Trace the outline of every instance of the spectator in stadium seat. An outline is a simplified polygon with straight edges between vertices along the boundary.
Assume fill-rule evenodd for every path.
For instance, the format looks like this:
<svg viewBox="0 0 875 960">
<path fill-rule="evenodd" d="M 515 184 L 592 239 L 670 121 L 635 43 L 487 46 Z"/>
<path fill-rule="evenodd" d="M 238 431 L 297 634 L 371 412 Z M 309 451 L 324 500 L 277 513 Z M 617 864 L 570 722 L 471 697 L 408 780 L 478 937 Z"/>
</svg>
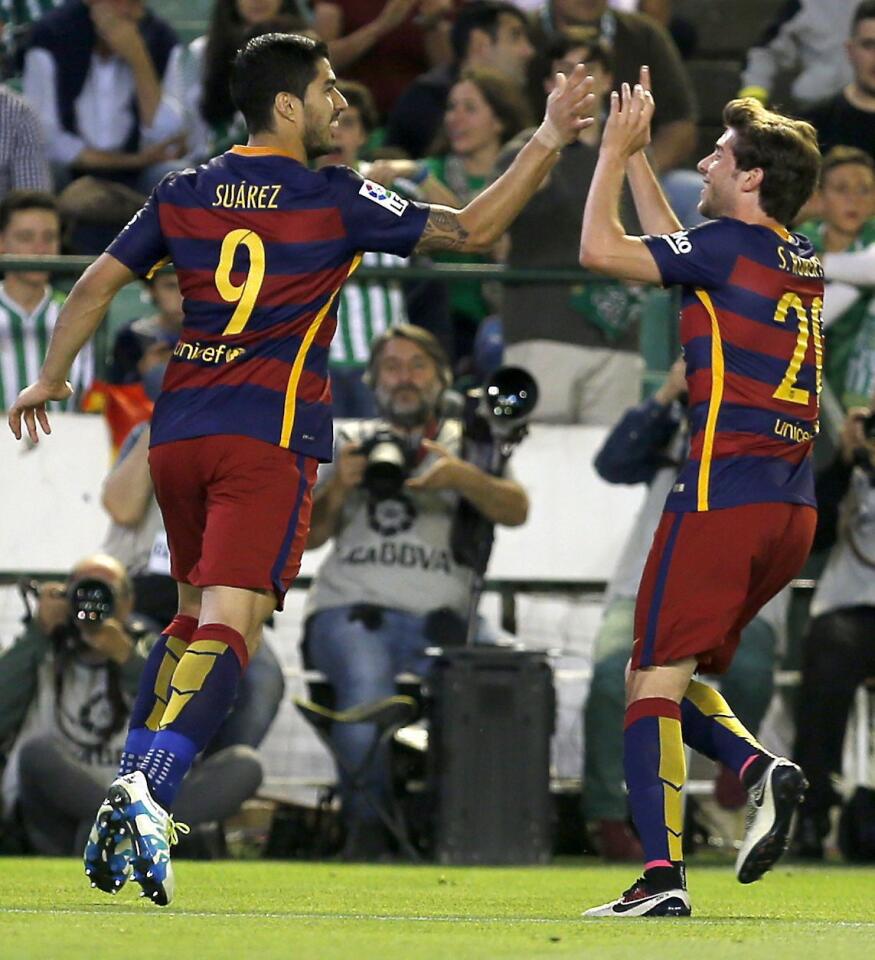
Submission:
<svg viewBox="0 0 875 960">
<path fill-rule="evenodd" d="M 540 79 L 545 75 L 549 43 L 561 31 L 569 27 L 585 28 L 589 33 L 588 42 L 601 42 L 609 48 L 613 57 L 613 79 L 617 88 L 622 82 L 637 83 L 641 65 L 649 65 L 657 108 L 650 154 L 653 167 L 661 175 L 680 166 L 688 159 L 695 145 L 696 104 L 693 90 L 674 43 L 664 28 L 650 18 L 640 14 L 624 13 L 610 9 L 606 0 L 546 0 L 532 16 L 533 39 L 539 55 L 533 66 L 532 94 L 536 105 L 544 103 L 545 95 Z"/>
<path fill-rule="evenodd" d="M 313 499 L 309 550 L 332 540 L 332 548 L 314 579 L 308 601 L 304 651 L 305 663 L 323 672 L 333 688 L 336 710 L 370 703 L 395 694 L 395 675 L 406 670 L 423 676 L 429 669 L 426 647 L 464 642 L 472 587 L 473 569 L 458 558 L 459 539 L 478 525 L 467 520 L 462 531 L 456 525 L 463 499 L 490 523 L 515 526 L 525 522 L 529 503 L 524 489 L 510 477 L 492 476 L 464 459 L 460 421 L 440 418 L 440 397 L 451 381 L 447 358 L 432 335 L 418 327 L 401 325 L 393 328 L 373 343 L 369 373 L 382 418 L 348 426 L 338 437 L 334 463 L 321 465 Z M 345 775 L 341 775 L 343 813 L 347 828 L 346 857 L 366 860 L 386 852 L 388 841 L 371 806 Z M 407 452 L 409 478 L 400 490 L 381 496 L 363 481 L 367 458 L 362 449 L 381 428 L 390 432 Z M 335 724 L 332 733 L 336 751 L 354 769 L 364 760 L 374 734 L 368 724 Z M 388 751 L 381 751 L 368 771 L 367 787 L 372 796 L 389 797 Z"/>
<path fill-rule="evenodd" d="M 640 400 L 643 363 L 638 351 L 638 316 L 641 300 L 640 290 L 614 280 L 567 284 L 541 284 L 505 285 L 501 309 L 506 362 L 528 368 L 539 383 L 539 402 L 533 418 L 542 422 L 611 425 L 619 411 Z M 586 198 L 600 148 L 601 122 L 597 122 L 579 134 L 577 142 L 565 147 L 556 166 L 509 230 L 506 263 L 512 268 L 555 269 L 579 269 L 577 243 L 580 227 L 580 209 Z M 579 62 L 584 62 L 595 79 L 594 95 L 603 103 L 612 85 L 611 53 L 602 45 L 588 43 L 588 33 L 571 27 L 554 39 L 544 83 L 548 92 L 554 87 L 556 72 L 568 73 Z M 534 132 L 529 128 L 508 144 L 498 158 L 496 174 L 507 168 Z M 623 216 L 630 229 L 638 222 L 628 193 Z"/>
<path fill-rule="evenodd" d="M 863 0 L 852 14 L 850 36 L 846 44 L 847 55 L 853 74 L 851 81 L 833 96 L 804 111 L 802 116 L 817 129 L 821 151 L 825 154 L 838 145 L 852 146 L 863 150 L 875 159 L 875 0 Z M 837 29 L 837 23 L 833 18 L 832 29 Z"/>
<path fill-rule="evenodd" d="M 157 273 L 144 282 L 156 312 L 133 320 L 117 332 L 113 345 L 109 376 L 109 382 L 117 384 L 127 384 L 141 381 L 156 374 L 151 373 L 156 367 L 162 372 L 179 337 L 182 327 L 183 315 L 182 298 L 176 273 L 168 270 Z"/>
<path fill-rule="evenodd" d="M 118 561 L 103 555 L 91 555 L 76 565 L 66 583 L 49 583 L 40 588 L 36 613 L 20 639 L 0 657 L 0 742 L 12 743 L 2 778 L 5 818 L 19 821 L 31 850 L 46 855 L 65 856 L 82 852 L 94 810 L 104 796 L 106 779 L 117 767 L 124 741 L 126 723 L 150 638 L 132 615 L 134 602 L 131 585 Z M 238 746 L 222 751 L 203 761 L 188 779 L 176 805 L 180 818 L 194 825 L 228 818 L 256 791 L 263 777 L 259 757 L 248 747 Z M 98 580 L 111 592 L 113 608 L 102 618 L 85 625 L 74 617 L 70 599 L 77 586 Z"/>
<path fill-rule="evenodd" d="M 820 217 L 802 223 L 797 229 L 809 237 L 825 264 L 827 284 L 824 297 L 823 320 L 825 339 L 824 374 L 829 385 L 845 409 L 866 405 L 875 387 L 875 273 L 864 271 L 857 284 L 834 281 L 833 254 L 852 255 L 875 245 L 875 162 L 868 153 L 853 147 L 835 147 L 825 156 L 821 170 L 818 202 Z"/>
<path fill-rule="evenodd" d="M 215 0 L 208 32 L 185 45 L 177 45 L 171 54 L 165 77 L 165 90 L 183 109 L 185 136 L 185 159 L 191 163 L 201 163 L 246 139 L 245 124 L 232 103 L 228 81 L 232 61 L 244 42 L 263 30 L 278 30 L 284 32 L 304 32 L 307 23 L 299 14 L 296 0 Z"/>
<path fill-rule="evenodd" d="M 501 74 L 485 69 L 469 69 L 462 73 L 450 91 L 444 122 L 444 135 L 435 143 L 433 154 L 421 160 L 378 160 L 369 169 L 369 178 L 387 186 L 397 183 L 402 192 L 416 191 L 425 201 L 459 208 L 479 194 L 493 178 L 494 167 L 502 147 L 527 125 L 529 118 L 527 105 L 521 91 Z M 490 311 L 478 280 L 454 280 L 449 283 L 450 310 L 453 327 L 453 362 L 458 373 L 470 367 L 474 340 L 479 323 Z M 492 256 L 442 252 L 434 256 L 434 261 L 452 263 L 490 262 Z"/>
<path fill-rule="evenodd" d="M 170 576 L 169 553 L 165 528 L 156 499 L 148 462 L 150 427 L 148 421 L 135 426 L 122 446 L 118 457 L 104 484 L 101 502 L 112 520 L 101 550 L 123 564 L 134 589 L 136 613 L 160 632 L 175 616 L 178 598 L 176 584 Z M 204 753 L 208 756 L 233 745 L 241 744 L 256 748 L 261 744 L 278 712 L 284 690 L 282 668 L 271 645 L 263 639 L 241 681 L 232 711 L 221 726 Z M 156 398 L 161 376 L 149 378 L 152 400 Z M 166 359 L 151 369 L 160 374 L 166 366 Z"/>
<path fill-rule="evenodd" d="M 649 548 L 667 496 L 675 482 L 688 445 L 685 362 L 678 359 L 662 386 L 649 400 L 626 411 L 606 439 L 595 459 L 596 472 L 608 482 L 628 484 L 647 483 L 649 490 L 610 581 L 604 600 L 604 610 L 595 643 L 592 682 L 584 710 L 584 739 L 583 803 L 585 820 L 603 857 L 610 860 L 640 860 L 641 847 L 629 829 L 623 767 L 623 716 L 625 708 L 625 672 L 634 631 L 635 598 Z M 744 630 L 738 652 L 729 671 L 721 679 L 721 691 L 732 700 L 738 719 L 755 735 L 764 717 L 773 693 L 775 656 L 786 619 L 788 596 L 786 590 L 771 601 Z M 739 808 L 746 802 L 746 792 L 733 772 L 721 766 L 716 783 L 716 799 L 724 808 Z"/>
<path fill-rule="evenodd" d="M 17 271 L 9 270 L 0 284 L 0 407 L 8 410 L 21 391 L 38 372 L 39 360 L 50 338 L 65 296 L 50 285 L 51 275 L 45 271 Z M 50 193 L 34 190 L 18 190 L 8 193 L 0 202 L 0 254 L 32 256 L 55 255 L 60 253 L 61 224 L 57 201 Z M 89 343 L 75 361 L 69 377 L 75 391 L 67 400 L 50 404 L 57 410 L 76 410 L 94 375 L 94 351 Z"/>
<path fill-rule="evenodd" d="M 535 53 L 530 41 L 527 20 L 521 11 L 511 3 L 500 0 L 475 0 L 464 5 L 456 15 L 451 34 L 453 57 L 452 63 L 438 66 L 417 78 L 399 97 L 389 115 L 385 143 L 404 149 L 410 157 L 418 158 L 426 154 L 440 131 L 450 90 L 465 69 L 484 68 L 499 72 L 522 89 L 526 84 L 527 66 Z"/>
<path fill-rule="evenodd" d="M 361 82 L 372 92 L 381 118 L 387 114 L 399 96 L 416 77 L 433 66 L 449 62 L 451 58 L 449 35 L 455 0 L 315 0 L 313 27 L 319 37 L 327 42 L 332 65 L 339 76 Z"/>
<path fill-rule="evenodd" d="M 798 693 L 794 755 L 810 784 L 799 814 L 793 848 L 796 855 L 821 860 L 830 825 L 829 810 L 842 801 L 833 784 L 841 774 L 843 743 L 850 709 L 858 686 L 875 676 L 875 509 L 875 446 L 867 423 L 875 407 L 875 394 L 867 406 L 849 409 L 841 431 L 839 452 L 832 463 L 816 475 L 816 492 L 819 510 L 814 550 L 830 548 L 828 560 L 816 586 L 810 609 L 811 619 L 804 641 L 801 685 Z"/>
<path fill-rule="evenodd" d="M 0 67 L 6 67 L 1 76 L 16 76 L 20 71 L 20 62 L 34 22 L 67 0 L 0 0 L 0 48 L 5 48 L 5 65 L 3 52 L 0 52 Z"/>
<path fill-rule="evenodd" d="M 681 16 L 674 15 L 674 0 L 609 0 L 609 7 L 622 12 L 644 14 L 655 20 L 668 30 L 683 60 L 687 60 L 694 56 L 698 42 L 698 31 L 691 21 Z"/>
<path fill-rule="evenodd" d="M 180 109 L 162 90 L 162 77 L 177 41 L 173 28 L 149 12 L 141 0 L 71 0 L 35 23 L 24 62 L 23 91 L 39 115 L 60 188 L 72 178 L 81 178 L 64 190 L 62 208 L 77 220 L 112 224 L 99 236 L 78 242 L 81 252 L 100 252 L 116 231 L 136 211 L 168 159 L 182 155 L 182 121 Z"/>
<path fill-rule="evenodd" d="M 0 202 L 10 190 L 25 189 L 49 191 L 52 185 L 45 144 L 37 115 L 28 103 L 4 85 L 0 84 Z"/>
<path fill-rule="evenodd" d="M 405 291 L 398 279 L 358 281 L 354 275 L 340 291 L 336 331 L 331 343 L 329 359 L 333 415 L 337 418 L 373 418 L 377 413 L 372 392 L 363 381 L 373 340 L 396 324 L 409 322 Z M 378 120 L 374 101 L 367 88 L 356 81 L 339 81 L 337 86 L 348 105 L 339 118 L 333 137 L 338 151 L 316 159 L 316 168 L 335 164 L 344 164 L 368 178 L 371 165 L 360 156 Z M 403 267 L 410 263 L 409 259 L 386 253 L 364 252 L 361 266 Z"/>
<path fill-rule="evenodd" d="M 858 0 L 793 0 L 782 5 L 776 17 L 766 28 L 757 44 L 750 49 L 742 76 L 739 97 L 751 96 L 768 106 L 777 80 L 784 73 L 793 73 L 790 92 L 796 107 L 804 110 L 841 90 L 852 78 L 847 52 L 846 38 Z"/>
</svg>

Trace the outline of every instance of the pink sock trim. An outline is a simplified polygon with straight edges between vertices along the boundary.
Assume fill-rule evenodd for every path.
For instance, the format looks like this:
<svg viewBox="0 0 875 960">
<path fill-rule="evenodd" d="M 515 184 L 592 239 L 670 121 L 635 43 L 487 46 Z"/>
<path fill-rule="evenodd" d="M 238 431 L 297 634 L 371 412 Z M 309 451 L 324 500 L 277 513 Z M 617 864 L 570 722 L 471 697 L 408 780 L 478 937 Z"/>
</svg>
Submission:
<svg viewBox="0 0 875 960">
<path fill-rule="evenodd" d="M 758 754 L 754 754 L 746 760 L 742 766 L 738 774 L 739 780 L 743 777 L 745 772 L 752 762 L 757 759 L 760 755 Z"/>
<path fill-rule="evenodd" d="M 655 867 L 668 867 L 670 868 L 675 865 L 670 861 L 666 860 L 655 860 L 644 863 L 644 869 L 648 870 Z"/>
</svg>

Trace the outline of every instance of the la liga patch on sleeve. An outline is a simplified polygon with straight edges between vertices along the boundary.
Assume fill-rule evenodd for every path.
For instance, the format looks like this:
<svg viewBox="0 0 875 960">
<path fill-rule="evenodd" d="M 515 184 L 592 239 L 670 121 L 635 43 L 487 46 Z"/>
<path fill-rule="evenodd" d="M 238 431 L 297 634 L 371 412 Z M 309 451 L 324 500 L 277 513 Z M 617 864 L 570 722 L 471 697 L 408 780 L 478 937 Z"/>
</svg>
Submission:
<svg viewBox="0 0 875 960">
<path fill-rule="evenodd" d="M 365 179 L 359 191 L 360 195 L 384 208 L 397 216 L 401 216 L 409 205 L 409 201 L 402 198 L 394 192 L 375 182 Z"/>
</svg>

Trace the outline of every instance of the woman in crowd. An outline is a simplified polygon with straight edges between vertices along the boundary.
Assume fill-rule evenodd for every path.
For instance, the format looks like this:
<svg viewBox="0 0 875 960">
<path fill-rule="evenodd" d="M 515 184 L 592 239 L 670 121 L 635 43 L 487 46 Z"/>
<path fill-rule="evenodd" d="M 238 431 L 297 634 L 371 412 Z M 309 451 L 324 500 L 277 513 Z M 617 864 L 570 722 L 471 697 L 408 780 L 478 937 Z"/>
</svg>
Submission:
<svg viewBox="0 0 875 960">
<path fill-rule="evenodd" d="M 302 32 L 307 25 L 299 13 L 296 0 L 216 0 L 208 33 L 196 38 L 186 46 L 179 45 L 169 61 L 165 84 L 169 93 L 181 104 L 184 112 L 186 136 L 186 161 L 202 162 L 224 151 L 236 142 L 245 142 L 245 128 L 232 103 L 228 83 L 230 65 L 237 51 L 247 38 L 267 29 Z"/>
<path fill-rule="evenodd" d="M 443 130 L 429 155 L 422 160 L 380 160 L 373 164 L 367 176 L 387 186 L 394 183 L 405 192 L 415 192 L 426 201 L 460 208 L 485 188 L 492 178 L 496 160 L 503 146 L 528 124 L 528 110 L 522 95 L 507 79 L 487 69 L 471 69 L 463 72 L 449 94 Z M 451 284 L 451 307 L 453 318 L 456 363 L 470 355 L 478 324 L 489 311 L 478 281 L 456 281 Z M 465 254 L 443 253 L 434 258 L 444 262 L 488 262 L 491 258 Z"/>
</svg>

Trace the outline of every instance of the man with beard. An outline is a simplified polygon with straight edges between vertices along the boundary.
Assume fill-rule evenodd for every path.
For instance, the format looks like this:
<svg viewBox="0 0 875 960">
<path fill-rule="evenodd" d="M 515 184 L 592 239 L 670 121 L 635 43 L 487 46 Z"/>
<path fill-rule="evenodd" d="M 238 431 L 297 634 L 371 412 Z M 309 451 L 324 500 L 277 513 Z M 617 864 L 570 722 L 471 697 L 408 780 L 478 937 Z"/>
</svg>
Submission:
<svg viewBox="0 0 875 960">
<path fill-rule="evenodd" d="M 322 466 L 314 496 L 308 549 L 334 539 L 333 548 L 317 574 L 310 594 L 304 655 L 307 664 L 323 672 L 333 687 L 336 709 L 343 710 L 394 695 L 396 674 L 409 671 L 421 676 L 428 671 L 427 647 L 463 639 L 472 587 L 472 569 L 456 562 L 451 545 L 453 523 L 461 497 L 467 500 L 491 522 L 512 526 L 525 522 L 529 503 L 524 489 L 511 478 L 491 476 L 461 458 L 462 434 L 460 421 L 440 418 L 440 396 L 451 380 L 448 359 L 435 338 L 424 329 L 401 323 L 374 341 L 367 377 L 374 390 L 382 421 L 362 421 L 340 436 L 334 464 Z M 343 855 L 352 859 L 372 859 L 387 851 L 387 838 L 372 807 L 339 769 L 348 840 Z M 382 498 L 365 478 L 370 442 L 381 431 L 389 431 L 406 453 L 407 479 L 401 491 Z M 365 724 L 335 724 L 332 732 L 335 748 L 347 769 L 357 769 L 373 743 L 373 726 Z M 387 797 L 390 789 L 388 753 L 384 750 L 369 767 L 365 789 L 372 796 Z"/>
<path fill-rule="evenodd" d="M 98 813 L 86 855 L 86 872 L 98 889 L 114 894 L 131 875 L 151 902 L 166 906 L 174 896 L 169 848 L 178 834 L 170 812 L 185 775 L 228 712 L 266 619 L 277 609 L 296 574 L 309 527 L 312 485 L 318 462 L 332 457 L 332 427 L 327 362 L 339 291 L 367 249 L 401 255 L 437 249 L 484 251 L 498 240 L 556 162 L 561 148 L 592 122 L 591 79 L 579 64 L 550 96 L 543 124 L 503 176 L 461 210 L 411 203 L 343 166 L 310 171 L 308 161 L 333 149 L 332 132 L 345 105 L 323 43 L 297 35 L 271 33 L 251 40 L 239 53 L 231 70 L 232 97 L 247 123 L 249 140 L 196 169 L 170 173 L 113 243 L 77 282 L 62 310 L 38 380 L 22 392 L 8 415 L 11 430 L 20 439 L 23 423 L 33 442 L 50 429 L 44 404 L 70 395 L 67 373 L 79 349 L 96 330 L 113 295 L 124 285 L 173 260 L 184 299 L 185 319 L 152 416 L 150 466 L 168 537 L 172 575 L 179 588 L 178 613 L 150 654 L 133 712 L 119 774 Z"/>
</svg>

